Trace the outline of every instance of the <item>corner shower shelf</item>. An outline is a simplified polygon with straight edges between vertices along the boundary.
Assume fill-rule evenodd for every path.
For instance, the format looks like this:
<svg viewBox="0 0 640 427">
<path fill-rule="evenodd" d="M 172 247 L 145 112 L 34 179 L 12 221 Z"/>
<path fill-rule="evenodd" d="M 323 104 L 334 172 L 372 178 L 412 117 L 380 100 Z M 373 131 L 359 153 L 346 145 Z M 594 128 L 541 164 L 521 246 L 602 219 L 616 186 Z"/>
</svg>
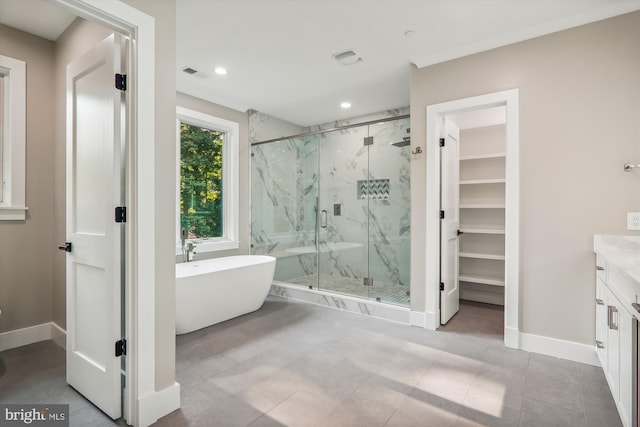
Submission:
<svg viewBox="0 0 640 427">
<path fill-rule="evenodd" d="M 459 184 L 462 185 L 466 185 L 487 184 L 503 184 L 507 181 L 503 178 L 501 179 L 488 179 L 468 180 L 460 181 Z"/>
<path fill-rule="evenodd" d="M 459 275 L 458 280 L 460 281 L 489 285 L 505 287 L 505 284 L 504 280 L 493 278 L 480 276 L 464 275 Z"/>
<path fill-rule="evenodd" d="M 487 259 L 492 260 L 505 260 L 505 256 L 503 255 L 490 254 L 482 253 L 460 252 L 459 251 L 459 256 L 465 258 Z"/>
<path fill-rule="evenodd" d="M 468 155 L 460 156 L 459 161 L 471 160 L 489 159 L 506 157 L 506 153 L 504 152 L 501 152 L 497 153 L 480 154 L 476 155 Z"/>
</svg>

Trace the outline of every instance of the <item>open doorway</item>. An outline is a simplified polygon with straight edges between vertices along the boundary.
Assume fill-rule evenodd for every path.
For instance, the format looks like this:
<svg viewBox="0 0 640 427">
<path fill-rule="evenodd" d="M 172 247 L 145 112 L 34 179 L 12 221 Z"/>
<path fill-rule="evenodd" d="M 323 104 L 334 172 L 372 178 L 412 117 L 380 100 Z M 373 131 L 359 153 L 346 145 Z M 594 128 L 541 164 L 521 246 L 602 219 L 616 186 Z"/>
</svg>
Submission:
<svg viewBox="0 0 640 427">
<path fill-rule="evenodd" d="M 428 251 L 438 262 L 430 261 L 427 267 L 427 292 L 437 301 L 434 330 L 447 323 L 458 311 L 460 299 L 474 305 L 481 304 L 504 305 L 504 341 L 507 346 L 518 348 L 518 181 L 518 90 L 506 91 L 427 106 L 427 202 L 429 209 L 427 228 L 429 235 L 441 237 L 427 241 Z"/>
<path fill-rule="evenodd" d="M 505 209 L 506 107 L 502 105 L 443 116 L 445 134 L 440 141 L 441 149 L 441 282 L 440 317 L 441 329 L 503 337 L 504 330 L 505 246 Z"/>
<path fill-rule="evenodd" d="M 126 147 L 124 169 L 111 172 L 124 174 L 123 185 L 127 197 L 117 204 L 130 207 L 123 247 L 113 249 L 119 256 L 124 251 L 127 268 L 124 274 L 115 278 L 116 285 L 125 280 L 126 305 L 122 317 L 110 316 L 102 321 L 109 323 L 126 319 L 127 356 L 126 388 L 122 392 L 120 365 L 117 359 L 113 370 L 114 387 L 124 398 L 124 420 L 135 425 L 147 425 L 179 406 L 179 384 L 157 391 L 155 355 L 157 342 L 155 308 L 156 267 L 155 216 L 155 125 L 155 25 L 153 17 L 120 1 L 98 3 L 82 0 L 57 0 L 53 2 L 43 2 L 43 8 L 35 7 L 35 2 L 20 2 L 26 9 L 14 8 L 18 3 L 7 8 L 25 18 L 25 25 L 29 23 L 34 9 L 55 21 L 56 12 L 46 12 L 44 6 L 60 4 L 71 14 L 70 20 L 63 23 L 62 32 L 77 16 L 104 27 L 108 33 L 119 33 L 133 41 L 127 53 L 129 90 L 125 93 L 130 106 L 123 114 L 131 125 L 127 137 L 131 143 Z M 27 96 L 34 95 L 27 104 L 28 126 L 41 126 L 41 120 L 47 125 L 42 132 L 31 132 L 31 155 L 27 152 L 27 171 L 31 171 L 31 182 L 38 181 L 48 198 L 42 203 L 36 192 L 31 193 L 28 219 L 19 230 L 35 225 L 42 236 L 37 242 L 48 249 L 37 272 L 48 269 L 38 277 L 55 276 L 51 283 L 37 283 L 40 305 L 13 304 L 45 313 L 26 322 L 48 322 L 25 328 L 13 328 L 4 334 L 11 337 L 8 349 L 51 338 L 63 346 L 73 331 L 65 320 L 69 304 L 65 304 L 65 262 L 52 262 L 52 256 L 61 257 L 53 243 L 80 255 L 83 243 L 78 238 L 66 246 L 64 237 L 66 213 L 64 207 L 67 164 L 64 160 L 65 125 L 63 112 L 66 98 L 66 88 L 64 84 L 66 64 L 74 61 L 76 54 L 92 47 L 103 38 L 76 37 L 68 46 L 56 45 L 58 34 L 49 39 L 30 33 L 29 27 L 17 28 L 18 19 L 8 22 L 12 28 L 5 30 L 15 35 L 16 56 L 26 55 L 31 77 L 46 76 L 31 80 Z M 108 345 L 100 345 L 100 354 L 91 354 L 97 359 L 115 359 L 113 338 L 109 337 Z M 47 294 L 52 294 L 53 318 L 48 313 Z M 104 216 L 111 224 L 114 215 L 113 206 Z M 118 90 L 113 87 L 114 75 L 109 75 L 109 89 Z M 76 304 L 86 312 L 90 310 L 89 304 Z M 84 268 L 85 278 L 96 270 Z M 46 150 L 35 149 L 41 139 Z M 40 84 L 50 78 L 57 84 Z M 118 291 L 114 299 L 120 305 L 121 299 Z M 43 333 L 25 334 L 34 329 Z M 92 325 L 82 325 L 87 333 Z M 51 142 L 52 132 L 56 132 L 55 141 Z M 138 80 L 136 75 L 145 75 L 144 79 Z M 92 97 L 88 95 L 84 101 L 90 102 Z M 3 50 L 9 45 L 3 40 Z M 119 396 L 114 406 L 119 407 Z M 47 73 L 40 72 L 45 66 Z"/>
</svg>

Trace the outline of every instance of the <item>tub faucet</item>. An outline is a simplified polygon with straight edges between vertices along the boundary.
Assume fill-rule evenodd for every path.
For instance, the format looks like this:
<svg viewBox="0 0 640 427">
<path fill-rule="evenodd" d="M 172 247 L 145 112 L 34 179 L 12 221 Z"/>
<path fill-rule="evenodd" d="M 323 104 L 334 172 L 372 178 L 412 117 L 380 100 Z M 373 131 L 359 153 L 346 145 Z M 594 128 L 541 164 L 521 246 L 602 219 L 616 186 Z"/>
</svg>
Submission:
<svg viewBox="0 0 640 427">
<path fill-rule="evenodd" d="M 185 244 L 183 244 L 183 262 L 188 262 L 192 261 L 192 257 L 190 257 L 190 255 L 194 255 L 196 254 L 195 250 L 195 246 L 193 242 L 187 242 L 185 246 Z"/>
</svg>

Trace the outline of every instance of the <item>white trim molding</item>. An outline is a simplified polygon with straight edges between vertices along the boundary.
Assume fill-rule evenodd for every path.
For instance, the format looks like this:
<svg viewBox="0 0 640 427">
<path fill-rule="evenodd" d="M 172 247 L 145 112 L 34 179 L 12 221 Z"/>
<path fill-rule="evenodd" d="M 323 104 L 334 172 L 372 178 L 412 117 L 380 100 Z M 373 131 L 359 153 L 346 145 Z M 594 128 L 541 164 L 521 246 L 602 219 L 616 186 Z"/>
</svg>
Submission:
<svg viewBox="0 0 640 427">
<path fill-rule="evenodd" d="M 538 335 L 523 333 L 519 333 L 520 349 L 527 351 L 587 364 L 595 366 L 601 366 L 596 351 L 595 346 L 577 343 Z"/>
<path fill-rule="evenodd" d="M 180 384 L 176 382 L 171 386 L 159 391 L 148 394 L 139 398 L 138 403 L 138 407 L 139 415 L 138 419 L 139 425 L 149 426 L 154 423 L 159 419 L 158 414 L 168 413 L 166 408 L 172 408 L 170 412 L 180 407 Z"/>
<path fill-rule="evenodd" d="M 176 182 L 180 182 L 180 149 L 181 143 L 180 124 L 184 123 L 222 132 L 225 134 L 222 150 L 223 216 L 223 237 L 197 239 L 196 247 L 198 253 L 202 253 L 236 249 L 240 247 L 239 235 L 239 123 L 217 117 L 197 111 L 178 106 L 176 110 L 177 121 L 176 164 Z M 176 190 L 176 255 L 182 254 L 180 222 L 180 184 Z"/>
<path fill-rule="evenodd" d="M 1 81 L 0 100 L 0 109 L 2 125 L 2 135 L 0 135 L 0 220 L 25 220 L 27 211 L 26 202 L 26 63 L 20 60 L 0 55 L 0 77 Z"/>
<path fill-rule="evenodd" d="M 426 277 L 426 311 L 434 314 L 428 329 L 437 329 L 440 325 L 439 288 L 440 274 L 439 267 L 440 253 L 440 218 L 440 155 L 439 140 L 444 117 L 448 115 L 492 107 L 505 106 L 506 110 L 506 172 L 505 253 L 508 254 L 505 265 L 505 345 L 517 348 L 517 340 L 513 340 L 513 331 L 519 331 L 519 173 L 519 90 L 517 88 L 503 91 L 426 106 L 426 237 L 424 235 L 426 260 L 418 265 L 412 265 L 412 269 L 425 269 L 421 271 L 412 271 L 412 277 Z"/>
<path fill-rule="evenodd" d="M 66 331 L 53 322 L 49 322 L 41 324 L 14 330 L 0 333 L 0 352 L 47 340 L 52 340 L 62 347 L 66 347 Z"/>
<path fill-rule="evenodd" d="M 156 209 L 155 184 L 155 66 L 155 18 L 119 0 L 53 0 L 77 15 L 110 28 L 130 38 L 132 42 L 128 51 L 128 89 L 126 93 L 128 130 L 126 177 L 127 206 L 133 214 L 128 220 L 128 229 L 125 248 L 127 270 L 125 274 L 125 316 L 127 347 L 127 386 L 124 390 L 124 406 L 123 417 L 127 423 L 140 427 L 145 427 L 150 419 L 157 419 L 179 408 L 179 398 L 167 400 L 170 404 L 162 407 L 154 405 L 144 408 L 145 414 L 140 414 L 139 407 L 141 399 L 149 399 L 156 393 L 164 393 L 164 389 L 156 392 L 156 273 L 156 230 L 155 213 Z"/>
</svg>

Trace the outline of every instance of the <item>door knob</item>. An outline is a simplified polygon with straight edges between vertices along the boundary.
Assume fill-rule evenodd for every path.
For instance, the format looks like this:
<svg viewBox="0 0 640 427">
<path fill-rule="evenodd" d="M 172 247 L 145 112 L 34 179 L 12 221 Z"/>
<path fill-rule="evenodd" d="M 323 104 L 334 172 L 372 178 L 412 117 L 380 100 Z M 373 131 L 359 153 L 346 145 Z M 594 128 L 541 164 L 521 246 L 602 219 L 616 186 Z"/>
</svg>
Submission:
<svg viewBox="0 0 640 427">
<path fill-rule="evenodd" d="M 72 243 L 70 242 L 65 242 L 65 244 L 63 245 L 59 245 L 58 248 L 59 250 L 63 250 L 66 252 L 72 252 Z"/>
<path fill-rule="evenodd" d="M 457 230 L 457 235 L 459 236 L 463 234 L 464 234 L 464 232 L 460 230 Z"/>
</svg>

